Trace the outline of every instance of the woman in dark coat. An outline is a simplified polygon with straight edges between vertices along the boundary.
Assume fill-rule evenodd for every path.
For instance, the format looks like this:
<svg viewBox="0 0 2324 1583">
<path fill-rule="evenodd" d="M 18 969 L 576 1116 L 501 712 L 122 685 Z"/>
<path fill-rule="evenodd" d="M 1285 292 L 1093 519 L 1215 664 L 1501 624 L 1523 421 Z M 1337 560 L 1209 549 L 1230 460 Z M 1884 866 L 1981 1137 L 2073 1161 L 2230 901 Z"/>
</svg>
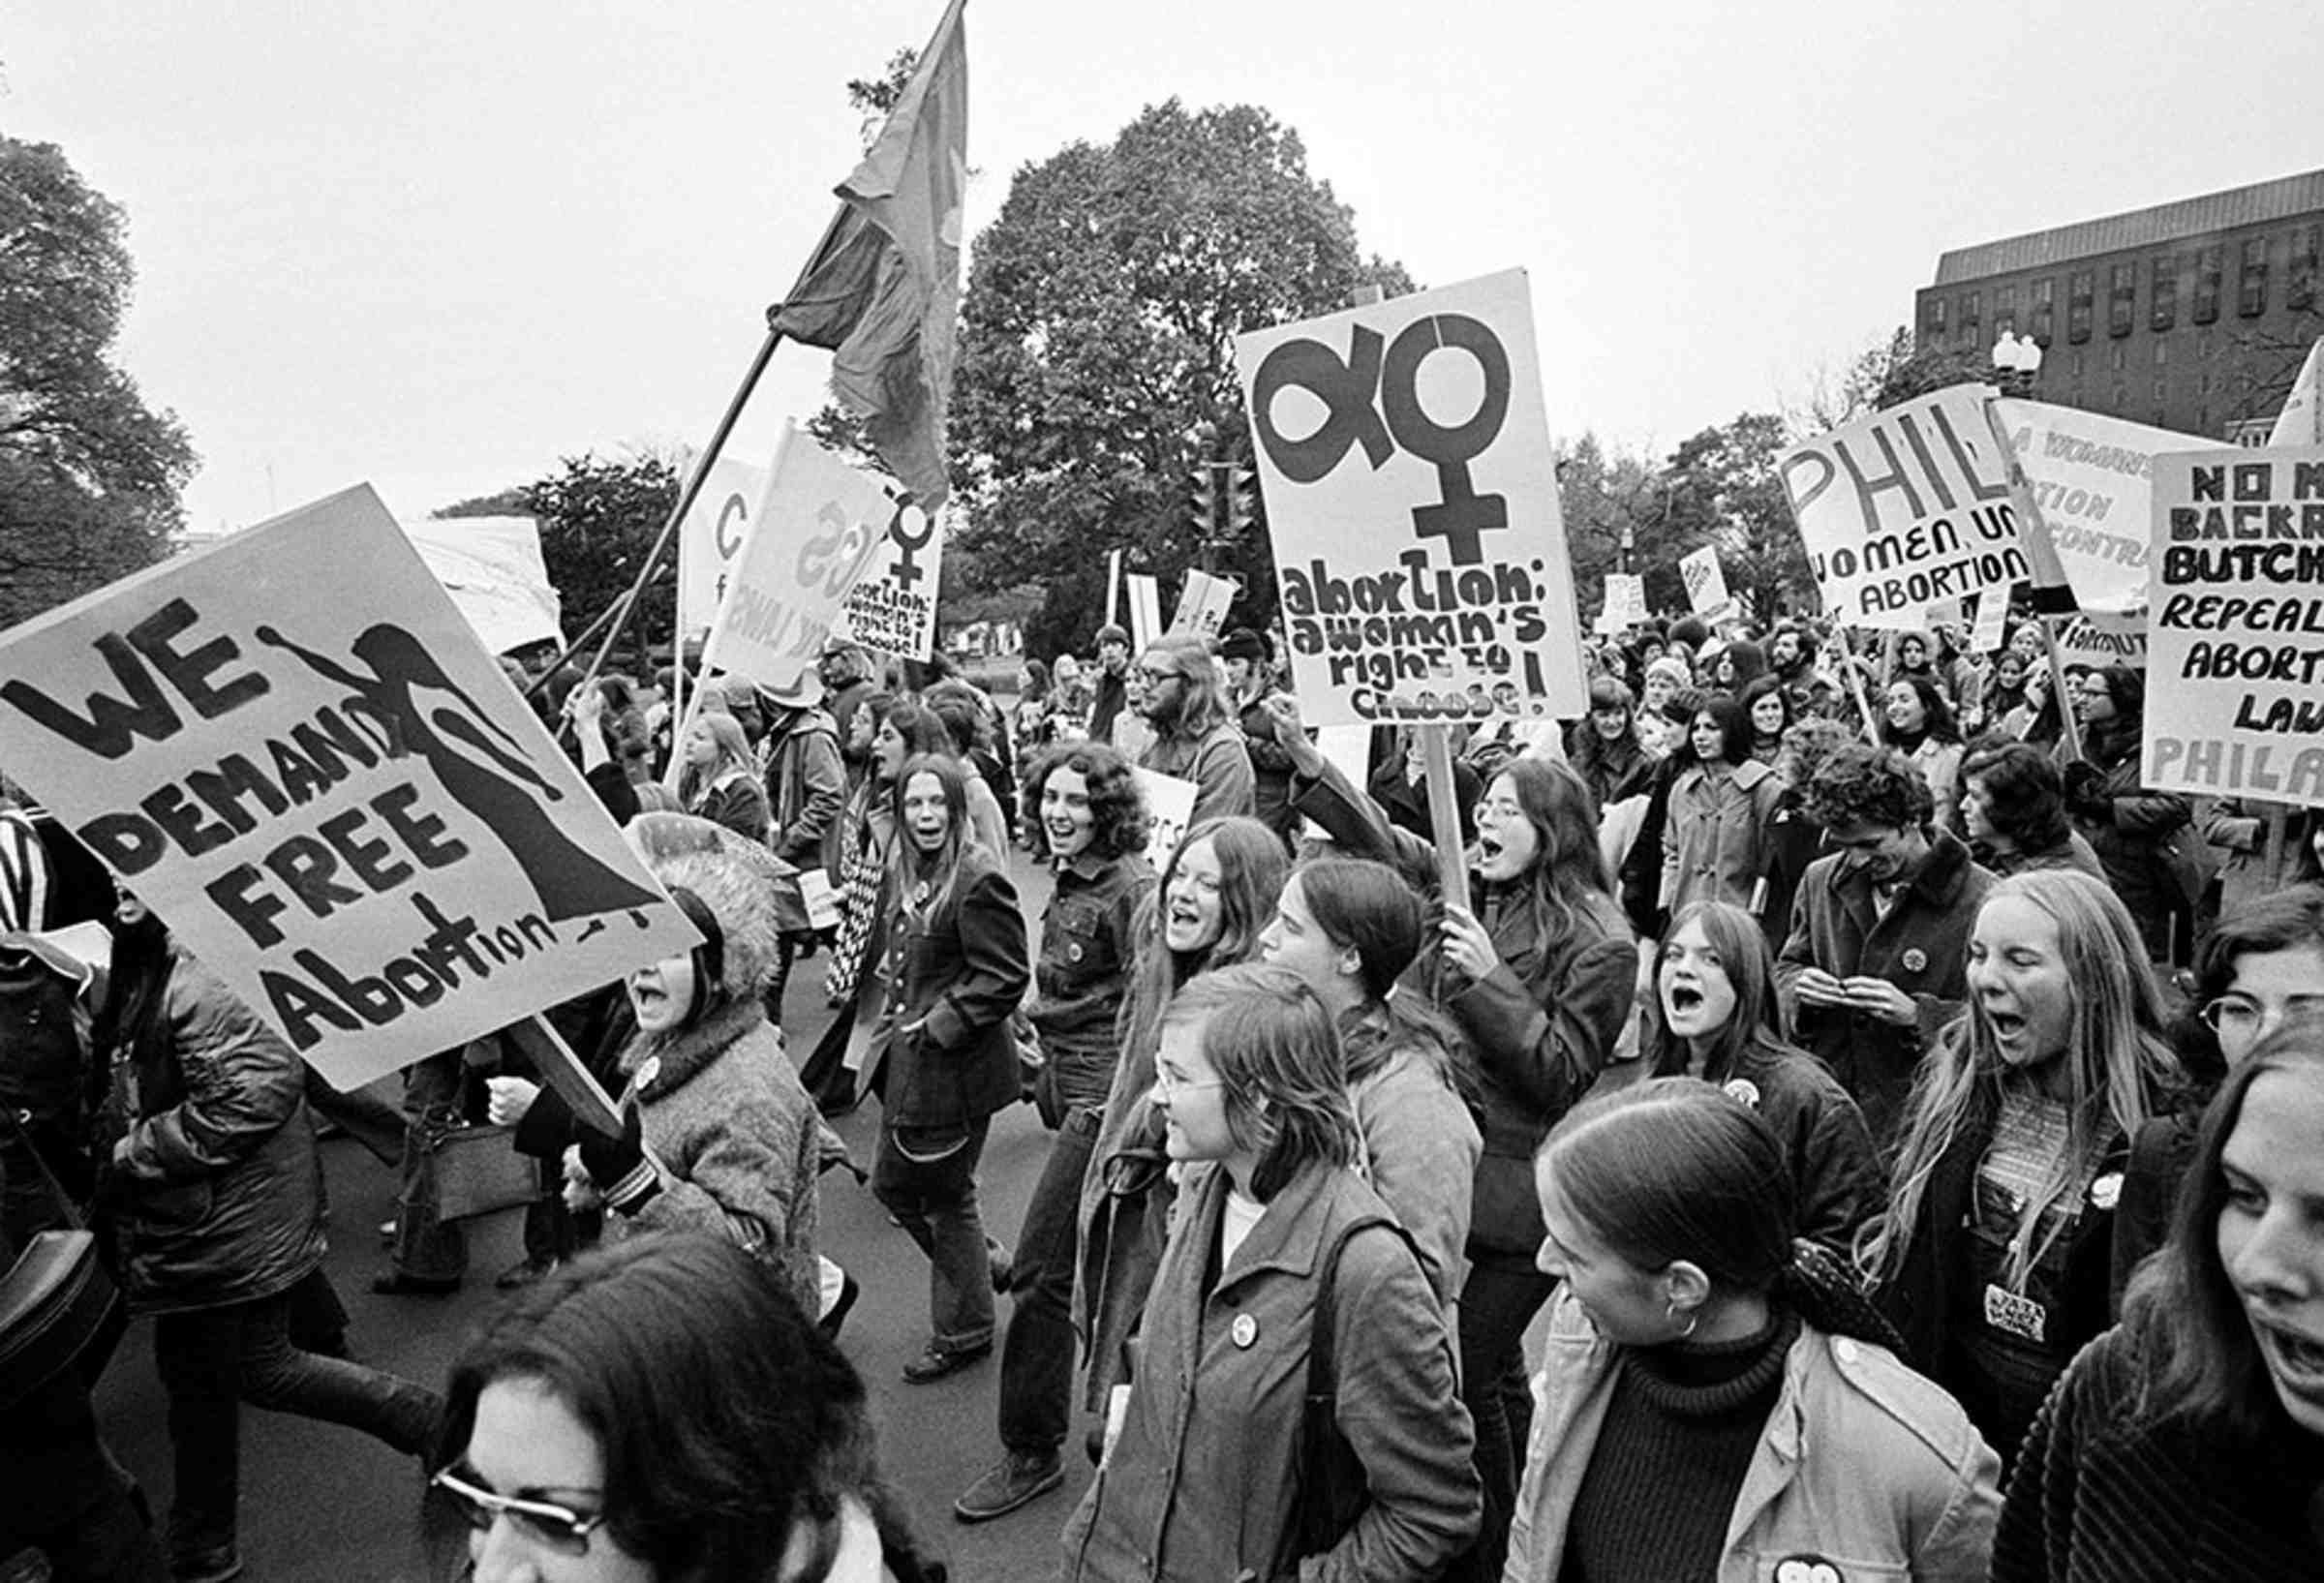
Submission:
<svg viewBox="0 0 2324 1583">
<path fill-rule="evenodd" d="M 967 771 L 954 758 L 930 753 L 907 760 L 897 781 L 892 808 L 897 832 L 890 874 L 894 902 L 887 941 L 891 977 L 876 1037 L 887 1050 L 880 1083 L 883 1120 L 872 1185 L 875 1196 L 932 1261 L 932 1335 L 922 1353 L 904 1367 L 907 1383 L 941 1379 L 991 1353 L 995 1322 L 990 1257 L 978 1206 L 975 1173 L 993 1114 L 1018 1099 L 1021 1076 L 1008 1022 L 1031 983 L 1026 928 L 1002 858 L 976 844 L 969 832 Z"/>
<path fill-rule="evenodd" d="M 2143 673 L 2127 666 L 2110 665 L 2086 674 L 2072 699 L 2081 726 L 2085 760 L 2065 766 L 2064 783 L 2067 810 L 2102 864 L 2109 885 L 2131 910 L 2152 961 L 2185 961 L 2191 955 L 2193 916 L 2189 897 L 2201 888 L 2179 877 L 2197 838 L 2189 827 L 2193 810 L 2186 797 L 2142 788 Z"/>
</svg>

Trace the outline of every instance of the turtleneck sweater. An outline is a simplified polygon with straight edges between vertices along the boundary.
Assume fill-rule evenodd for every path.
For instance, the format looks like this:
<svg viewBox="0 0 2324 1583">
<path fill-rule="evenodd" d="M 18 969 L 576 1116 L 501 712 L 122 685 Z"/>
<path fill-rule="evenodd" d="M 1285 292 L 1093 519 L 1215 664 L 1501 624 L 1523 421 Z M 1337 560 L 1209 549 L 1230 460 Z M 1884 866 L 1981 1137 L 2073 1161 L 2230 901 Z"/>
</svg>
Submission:
<svg viewBox="0 0 2324 1583">
<path fill-rule="evenodd" d="M 1620 1363 L 1607 1410 L 1575 1500 L 1561 1573 L 1562 1583 L 1713 1583 L 1737 1496 L 1780 1390 L 1787 1353 L 1800 1330 L 1797 1315 L 1778 1308 L 1757 1334 L 1727 1343 L 1627 1350 Z"/>
</svg>

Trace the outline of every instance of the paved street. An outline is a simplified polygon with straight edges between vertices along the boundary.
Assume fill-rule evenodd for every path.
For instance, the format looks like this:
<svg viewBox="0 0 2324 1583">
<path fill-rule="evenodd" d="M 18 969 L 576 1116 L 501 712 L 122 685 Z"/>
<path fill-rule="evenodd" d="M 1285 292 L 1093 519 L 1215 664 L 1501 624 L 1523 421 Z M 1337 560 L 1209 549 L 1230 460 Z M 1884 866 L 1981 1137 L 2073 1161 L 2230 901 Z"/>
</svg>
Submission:
<svg viewBox="0 0 2324 1583">
<path fill-rule="evenodd" d="M 927 1334 L 927 1265 L 855 1181 L 837 1172 L 824 1178 L 821 1206 L 825 1248 L 857 1275 L 865 1290 L 841 1340 L 871 1386 L 889 1476 L 912 1500 L 923 1535 L 951 1559 L 954 1578 L 970 1583 L 1047 1577 L 1055 1568 L 1056 1536 L 1088 1474 L 1078 1427 L 1067 1453 L 1068 1486 L 1012 1516 L 971 1530 L 952 1520 L 951 1500 L 998 1453 L 993 1421 L 998 1364 L 989 1361 L 931 1386 L 905 1385 L 900 1372 Z M 241 1539 L 251 1583 L 399 1583 L 429 1577 L 417 1534 L 418 1478 L 413 1465 L 353 1431 L 245 1410 Z M 384 1262 L 374 1228 L 393 1211 L 394 1178 L 350 1139 L 336 1138 L 322 1145 L 332 1203 L 330 1271 L 353 1317 L 350 1345 L 363 1361 L 438 1385 L 465 1331 L 493 1302 L 492 1276 L 520 1257 L 519 1217 L 514 1211 L 472 1224 L 472 1271 L 466 1289 L 450 1298 L 375 1296 L 368 1282 Z M 161 1505 L 170 1485 L 164 1399 L 153 1370 L 149 1325 L 133 1326 L 101 1389 L 98 1408 L 115 1450 Z M 995 1120 L 982 1173 L 988 1228 L 1011 1244 L 1044 1155 L 1045 1136 L 1030 1107 L 1018 1106 Z M 820 956 L 795 975 L 785 1017 L 803 1049 L 823 1027 Z M 860 1162 L 869 1166 L 877 1125 L 875 1101 L 839 1124 Z M 1037 918 L 1048 885 L 1017 855 L 1029 918 Z"/>
</svg>

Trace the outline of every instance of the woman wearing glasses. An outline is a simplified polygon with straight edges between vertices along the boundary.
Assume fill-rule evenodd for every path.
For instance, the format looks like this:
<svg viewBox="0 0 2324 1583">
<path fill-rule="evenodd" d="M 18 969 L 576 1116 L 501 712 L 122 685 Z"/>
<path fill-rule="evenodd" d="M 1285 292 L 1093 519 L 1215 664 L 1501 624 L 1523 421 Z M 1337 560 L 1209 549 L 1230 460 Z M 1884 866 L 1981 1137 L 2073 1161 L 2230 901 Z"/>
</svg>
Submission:
<svg viewBox="0 0 2324 1583">
<path fill-rule="evenodd" d="M 921 1558 L 880 1479 L 863 1382 L 790 1297 L 780 1276 L 718 1237 L 679 1234 L 628 1241 L 560 1267 L 500 1308 L 454 1365 L 433 1456 L 431 1507 L 462 1518 L 474 1583 L 818 1583 L 889 1578 L 907 1583 L 941 1575 Z"/>
<path fill-rule="evenodd" d="M 2076 1351 L 2107 1325 L 2112 1224 L 2129 1143 L 2177 1081 L 2178 1067 L 2162 1035 L 2162 1003 L 2127 909 L 2105 886 L 2074 870 L 2043 870 L 2001 881 L 1979 906 L 1967 952 L 1968 1009 L 1939 1036 L 1914 1083 L 1902 1142 L 1890 1174 L 1889 1206 L 1862 1257 L 1914 1363 L 1952 1392 L 2003 1458 L 2011 1457 L 2045 1394 Z"/>
<path fill-rule="evenodd" d="M 2196 959 L 2197 1013 L 2179 1024 L 2177 1045 L 2191 1089 L 2178 1113 L 2150 1120 L 2133 1141 L 2114 1230 L 2113 1289 L 2117 1311 L 2133 1271 L 2166 1238 L 2172 1202 L 2194 1154 L 2202 1104 L 2267 1034 L 2303 1010 L 2324 1013 L 2324 887 L 2309 883 L 2252 899 L 2228 914 L 2206 938 Z"/>
<path fill-rule="evenodd" d="M 2324 1019 L 2297 1014 L 2259 1041 L 2209 1107 L 2165 1246 L 2136 1275 L 2122 1324 L 2080 1354 L 2044 1405 L 2024 1446 L 1995 1538 L 1994 1583 L 2162 1583 L 2192 1578 L 2243 1583 L 2324 1577 Z"/>
<path fill-rule="evenodd" d="M 1291 972 L 1249 964 L 1211 973 L 1184 988 L 1164 1015 L 1151 1097 L 1165 1118 L 1168 1155 L 1185 1173 L 1113 1443 L 1062 1539 L 1067 1583 L 1218 1583 L 1237 1578 L 1434 1578 L 1475 1529 L 1479 1496 L 1442 1309 L 1405 1233 L 1353 1169 L 1361 1146 L 1330 1015 Z M 1315 1342 L 1330 1346 L 1329 1450 L 1339 1476 L 1330 1477 L 1304 1454 L 1303 1406 L 1316 1385 L 1308 1370 Z"/>
</svg>

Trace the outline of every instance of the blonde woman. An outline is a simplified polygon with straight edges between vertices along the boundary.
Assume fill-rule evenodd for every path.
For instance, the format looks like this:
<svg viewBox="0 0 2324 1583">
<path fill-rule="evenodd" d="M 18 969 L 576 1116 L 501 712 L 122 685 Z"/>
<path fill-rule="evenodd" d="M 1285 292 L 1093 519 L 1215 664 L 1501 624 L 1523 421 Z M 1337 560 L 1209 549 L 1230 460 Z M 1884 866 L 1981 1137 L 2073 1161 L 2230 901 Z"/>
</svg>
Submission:
<svg viewBox="0 0 2324 1583">
<path fill-rule="evenodd" d="M 1913 1363 L 1953 1392 L 2002 1456 L 2011 1459 L 2049 1388 L 2078 1350 L 2108 1325 L 2111 1231 L 2130 1140 L 2153 1113 L 2178 1070 L 2162 1035 L 2163 1006 L 2131 916 L 2112 891 L 2080 871 L 2025 872 L 1996 886 L 1979 908 L 1968 951 L 1969 1008 L 1941 1034 L 1916 1081 L 1890 1184 L 1888 1212 L 1862 1253 L 1883 1308 L 1906 1339 Z"/>
<path fill-rule="evenodd" d="M 677 792 L 684 811 L 711 821 L 753 840 L 764 842 L 770 829 L 770 811 L 750 749 L 741 725 L 731 715 L 705 711 L 688 723 L 678 748 L 682 766 Z"/>
</svg>

